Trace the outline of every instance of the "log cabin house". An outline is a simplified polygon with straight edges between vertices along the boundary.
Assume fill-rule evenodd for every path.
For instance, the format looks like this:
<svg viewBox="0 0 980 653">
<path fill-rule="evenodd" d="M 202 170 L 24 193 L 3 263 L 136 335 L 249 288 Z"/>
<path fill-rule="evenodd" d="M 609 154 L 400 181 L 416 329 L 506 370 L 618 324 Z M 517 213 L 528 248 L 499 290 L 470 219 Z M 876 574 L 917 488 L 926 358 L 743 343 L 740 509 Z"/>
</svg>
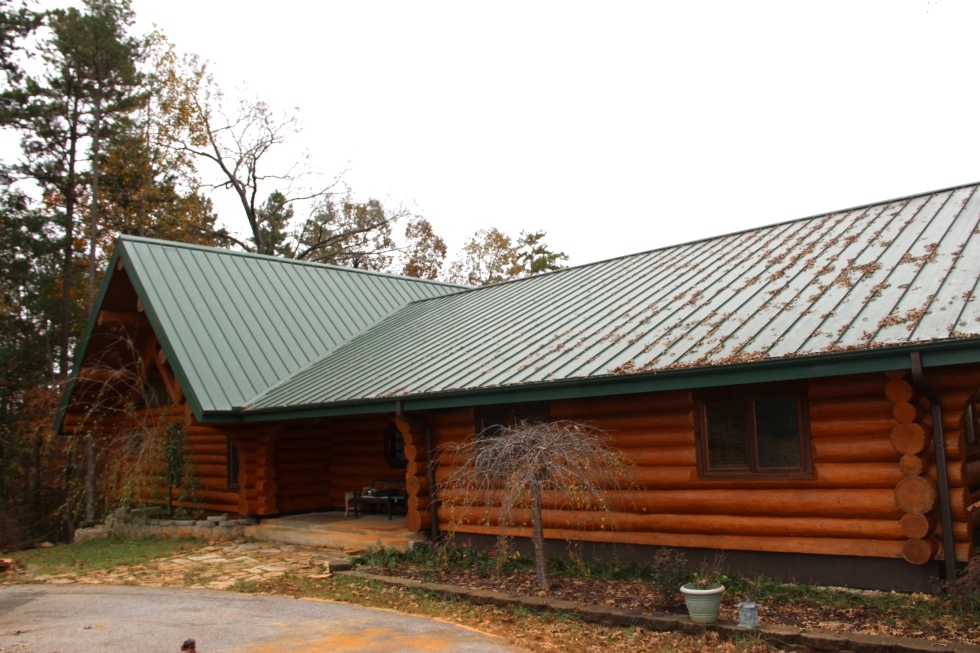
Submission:
<svg viewBox="0 0 980 653">
<path fill-rule="evenodd" d="M 595 425 L 636 464 L 635 491 L 612 502 L 622 527 L 613 530 L 587 529 L 557 510 L 546 511 L 547 538 L 622 545 L 640 555 L 653 545 L 728 552 L 734 565 L 802 579 L 911 590 L 948 575 L 974 555 L 980 517 L 980 454 L 977 406 L 980 382 L 980 191 L 972 184 L 697 241 L 480 288 L 475 288 L 125 236 L 120 238 L 77 355 L 74 379 L 67 388 L 56 426 L 63 434 L 92 428 L 92 402 L 131 367 L 152 398 L 140 404 L 141 420 L 185 425 L 196 465 L 199 503 L 207 509 L 260 517 L 343 508 L 345 492 L 371 484 L 374 478 L 404 475 L 409 496 L 406 525 L 417 532 L 445 529 L 448 515 L 434 495 L 450 471 L 437 449 L 495 424 L 523 419 L 572 419 Z M 497 527 L 464 523 L 456 532 L 493 535 Z M 100 429 L 127 427 L 105 418 Z"/>
</svg>

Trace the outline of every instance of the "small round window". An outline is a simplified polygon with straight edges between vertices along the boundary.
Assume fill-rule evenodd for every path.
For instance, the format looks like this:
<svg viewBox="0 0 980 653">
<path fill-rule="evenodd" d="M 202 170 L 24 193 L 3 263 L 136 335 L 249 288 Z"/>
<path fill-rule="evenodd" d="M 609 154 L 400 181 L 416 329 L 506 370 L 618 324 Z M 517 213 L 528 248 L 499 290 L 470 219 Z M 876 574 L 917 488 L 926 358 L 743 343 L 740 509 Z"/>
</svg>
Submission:
<svg viewBox="0 0 980 653">
<path fill-rule="evenodd" d="M 404 452 L 405 442 L 402 433 L 394 423 L 389 423 L 384 432 L 383 438 L 384 456 L 389 465 L 394 468 L 403 468 L 407 466 L 407 459 Z"/>
</svg>

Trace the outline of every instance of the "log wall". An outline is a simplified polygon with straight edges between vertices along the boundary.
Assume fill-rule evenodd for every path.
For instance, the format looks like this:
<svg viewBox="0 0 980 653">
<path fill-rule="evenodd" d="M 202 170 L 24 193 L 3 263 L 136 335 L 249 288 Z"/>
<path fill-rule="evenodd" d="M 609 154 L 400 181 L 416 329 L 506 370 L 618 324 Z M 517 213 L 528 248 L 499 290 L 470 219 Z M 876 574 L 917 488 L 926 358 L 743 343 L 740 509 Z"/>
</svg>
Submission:
<svg viewBox="0 0 980 653">
<path fill-rule="evenodd" d="M 545 511 L 546 537 L 625 542 L 648 545 L 902 558 L 918 564 L 944 557 L 936 509 L 936 475 L 929 408 L 912 389 L 905 372 L 810 380 L 807 387 L 813 479 L 703 479 L 698 476 L 692 393 L 678 392 L 552 402 L 551 418 L 581 421 L 607 432 L 608 441 L 635 464 L 634 491 L 611 497 L 609 514 L 570 517 L 557 509 Z M 974 554 L 970 540 L 980 524 L 980 510 L 968 511 L 971 502 L 980 501 L 980 452 L 968 452 L 961 423 L 966 406 L 980 384 L 980 368 L 929 369 L 928 380 L 941 396 L 953 509 L 956 556 L 961 562 Z M 453 411 L 428 416 L 438 446 L 460 441 L 473 433 L 472 411 Z M 453 526 L 456 532 L 497 534 L 495 509 L 469 515 L 456 511 Z M 411 528 L 428 528 L 428 482 L 420 474 L 409 485 L 417 511 L 408 522 Z M 437 469 L 437 483 L 445 480 L 454 470 L 443 460 Z M 450 528 L 448 507 L 439 508 L 440 529 Z M 525 537 L 530 531 L 514 528 L 512 534 Z M 439 499 L 452 503 L 451 493 Z"/>
</svg>

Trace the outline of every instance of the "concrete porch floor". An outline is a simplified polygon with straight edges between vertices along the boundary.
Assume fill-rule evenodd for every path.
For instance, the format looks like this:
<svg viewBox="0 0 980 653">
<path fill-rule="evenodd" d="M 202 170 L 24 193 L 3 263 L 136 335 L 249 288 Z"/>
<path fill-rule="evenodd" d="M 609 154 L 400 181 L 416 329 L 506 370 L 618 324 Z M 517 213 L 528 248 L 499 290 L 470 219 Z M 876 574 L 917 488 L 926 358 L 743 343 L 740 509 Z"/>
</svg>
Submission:
<svg viewBox="0 0 980 653">
<path fill-rule="evenodd" d="M 343 512 L 332 511 L 265 518 L 257 525 L 244 528 L 244 535 L 260 541 L 283 542 L 293 544 L 328 547 L 342 549 L 348 554 L 362 551 L 380 542 L 386 546 L 404 551 L 415 542 L 426 541 L 423 534 L 410 532 L 406 529 L 404 515 L 394 515 L 390 521 L 386 514 L 363 514 L 359 517 L 350 516 L 345 518 Z"/>
</svg>

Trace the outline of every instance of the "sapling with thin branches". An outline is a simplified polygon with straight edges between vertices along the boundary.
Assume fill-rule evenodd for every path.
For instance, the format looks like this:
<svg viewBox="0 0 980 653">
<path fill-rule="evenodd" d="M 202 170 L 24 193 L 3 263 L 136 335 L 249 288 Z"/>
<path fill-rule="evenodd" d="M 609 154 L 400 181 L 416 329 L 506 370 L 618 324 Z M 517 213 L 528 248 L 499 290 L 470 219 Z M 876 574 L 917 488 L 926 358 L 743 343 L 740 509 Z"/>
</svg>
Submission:
<svg viewBox="0 0 980 653">
<path fill-rule="evenodd" d="M 562 513 L 561 519 L 580 529 L 590 528 L 597 520 L 584 518 L 589 514 L 602 513 L 598 521 L 602 529 L 615 529 L 615 515 L 609 505 L 609 497 L 626 489 L 633 475 L 633 464 L 618 451 L 609 446 L 601 431 L 589 426 L 571 421 L 520 422 L 513 426 L 493 426 L 461 443 L 443 447 L 443 460 L 449 460 L 454 470 L 443 484 L 442 493 L 452 524 L 496 522 L 499 527 L 500 548 L 506 550 L 508 528 L 531 526 L 538 586 L 544 591 L 550 587 L 545 551 L 544 516 L 546 510 Z"/>
</svg>

